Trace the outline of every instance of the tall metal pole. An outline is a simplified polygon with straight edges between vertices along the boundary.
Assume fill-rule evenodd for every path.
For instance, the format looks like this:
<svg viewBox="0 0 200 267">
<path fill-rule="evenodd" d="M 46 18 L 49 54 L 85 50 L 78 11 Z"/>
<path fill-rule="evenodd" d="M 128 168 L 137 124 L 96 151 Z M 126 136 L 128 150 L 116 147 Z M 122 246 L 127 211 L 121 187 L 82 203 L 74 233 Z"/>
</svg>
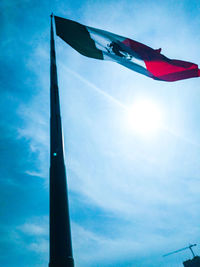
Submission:
<svg viewBox="0 0 200 267">
<path fill-rule="evenodd" d="M 62 130 L 59 99 L 57 74 L 56 59 L 54 38 L 53 25 L 53 15 L 51 15 L 51 38 L 50 65 L 51 63 L 50 72 L 50 140 L 50 258 L 49 267 L 74 267 L 74 262 L 72 252 L 70 222 L 68 202 L 67 188 L 65 166 L 64 162 L 63 145 Z"/>
</svg>

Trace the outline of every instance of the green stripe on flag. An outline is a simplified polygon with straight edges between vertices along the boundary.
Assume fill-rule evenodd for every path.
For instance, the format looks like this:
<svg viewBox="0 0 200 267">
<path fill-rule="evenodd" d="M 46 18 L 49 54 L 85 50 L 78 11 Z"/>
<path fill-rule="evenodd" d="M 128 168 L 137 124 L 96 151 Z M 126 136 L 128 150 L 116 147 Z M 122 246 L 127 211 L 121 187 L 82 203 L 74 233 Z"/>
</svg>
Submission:
<svg viewBox="0 0 200 267">
<path fill-rule="evenodd" d="M 97 48 L 94 41 L 91 37 L 86 27 L 85 26 L 74 21 L 55 16 L 56 32 L 57 35 L 61 38 L 73 48 L 83 55 L 89 57 L 103 60 L 103 54 L 101 50 L 97 49 Z"/>
</svg>

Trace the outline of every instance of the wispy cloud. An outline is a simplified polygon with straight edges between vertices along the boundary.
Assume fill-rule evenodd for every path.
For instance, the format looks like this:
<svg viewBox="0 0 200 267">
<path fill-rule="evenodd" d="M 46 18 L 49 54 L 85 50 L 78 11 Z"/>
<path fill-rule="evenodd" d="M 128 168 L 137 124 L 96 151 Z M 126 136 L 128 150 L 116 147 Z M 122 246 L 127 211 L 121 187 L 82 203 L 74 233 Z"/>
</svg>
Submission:
<svg viewBox="0 0 200 267">
<path fill-rule="evenodd" d="M 44 225 L 42 226 L 38 224 L 30 223 L 26 223 L 23 225 L 19 226 L 19 229 L 24 233 L 28 235 L 36 236 L 47 235 L 48 233 L 48 224 L 44 226 Z"/>
</svg>

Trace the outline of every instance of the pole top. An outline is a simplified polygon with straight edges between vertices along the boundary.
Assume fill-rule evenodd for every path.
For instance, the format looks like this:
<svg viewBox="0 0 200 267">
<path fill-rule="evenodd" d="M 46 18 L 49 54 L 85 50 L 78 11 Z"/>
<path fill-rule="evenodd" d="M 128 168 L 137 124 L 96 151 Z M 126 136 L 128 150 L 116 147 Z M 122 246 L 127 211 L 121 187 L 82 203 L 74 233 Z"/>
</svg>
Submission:
<svg viewBox="0 0 200 267">
<path fill-rule="evenodd" d="M 54 15 L 53 16 L 53 11 L 50 16 L 52 19 Z"/>
</svg>

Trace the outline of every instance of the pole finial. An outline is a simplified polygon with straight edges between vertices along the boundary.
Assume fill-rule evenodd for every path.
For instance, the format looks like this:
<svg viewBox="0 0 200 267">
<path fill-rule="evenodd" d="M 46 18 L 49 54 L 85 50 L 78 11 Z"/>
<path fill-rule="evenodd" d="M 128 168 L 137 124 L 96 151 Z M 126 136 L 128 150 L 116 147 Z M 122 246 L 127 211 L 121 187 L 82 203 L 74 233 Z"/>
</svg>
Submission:
<svg viewBox="0 0 200 267">
<path fill-rule="evenodd" d="M 50 16 L 52 19 L 54 15 L 53 16 L 53 11 Z"/>
</svg>

